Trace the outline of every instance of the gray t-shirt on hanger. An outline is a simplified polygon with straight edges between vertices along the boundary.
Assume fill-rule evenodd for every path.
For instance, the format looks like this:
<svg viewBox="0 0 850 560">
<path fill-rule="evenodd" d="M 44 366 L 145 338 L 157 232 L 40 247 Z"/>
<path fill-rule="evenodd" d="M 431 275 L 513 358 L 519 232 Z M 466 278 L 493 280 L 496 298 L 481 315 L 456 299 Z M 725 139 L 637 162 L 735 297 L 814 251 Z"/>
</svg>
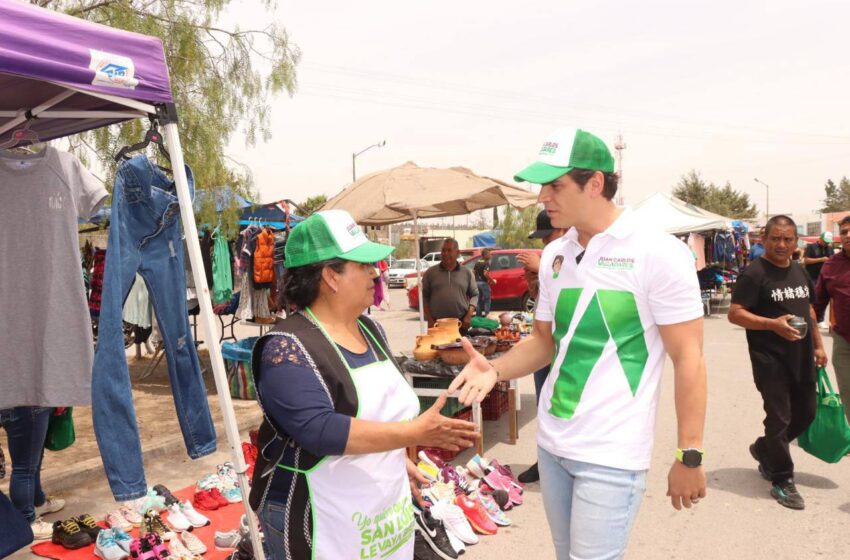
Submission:
<svg viewBox="0 0 850 560">
<path fill-rule="evenodd" d="M 108 194 L 102 183 L 87 170 L 74 155 L 49 147 L 35 155 L 20 155 L 0 151 L 0 409 L 18 406 L 73 406 L 90 404 L 93 351 L 92 329 L 83 280 L 78 238 L 78 218 L 88 219 L 96 212 Z"/>
</svg>

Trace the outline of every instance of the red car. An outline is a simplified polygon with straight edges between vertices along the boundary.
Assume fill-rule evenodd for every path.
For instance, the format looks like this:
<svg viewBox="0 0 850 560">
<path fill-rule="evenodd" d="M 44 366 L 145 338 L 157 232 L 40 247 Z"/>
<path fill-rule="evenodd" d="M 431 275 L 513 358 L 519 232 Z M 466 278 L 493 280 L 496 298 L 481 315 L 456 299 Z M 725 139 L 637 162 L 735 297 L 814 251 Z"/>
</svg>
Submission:
<svg viewBox="0 0 850 560">
<path fill-rule="evenodd" d="M 520 253 L 529 252 L 542 253 L 541 249 L 501 249 L 491 251 L 491 274 L 497 283 L 491 287 L 491 310 L 523 310 L 531 312 L 534 308 L 534 301 L 530 296 L 524 273 L 525 269 L 516 258 Z M 418 310 L 419 300 L 419 289 L 417 284 L 408 289 L 408 299 L 410 308 Z M 472 269 L 480 257 L 474 256 L 463 261 L 462 266 Z"/>
</svg>

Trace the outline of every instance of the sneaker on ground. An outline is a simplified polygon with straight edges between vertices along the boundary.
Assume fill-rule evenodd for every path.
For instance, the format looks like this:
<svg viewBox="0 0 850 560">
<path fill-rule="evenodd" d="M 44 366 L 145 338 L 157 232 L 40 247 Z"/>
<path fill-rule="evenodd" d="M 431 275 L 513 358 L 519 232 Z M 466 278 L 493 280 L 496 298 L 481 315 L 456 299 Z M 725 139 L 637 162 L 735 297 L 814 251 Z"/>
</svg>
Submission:
<svg viewBox="0 0 850 560">
<path fill-rule="evenodd" d="M 222 495 L 221 491 L 217 487 L 207 491 L 208 495 L 212 498 L 212 500 L 218 504 L 218 507 L 223 507 L 229 505 L 230 502 Z"/>
<path fill-rule="evenodd" d="M 462 510 L 474 530 L 480 534 L 489 535 L 496 534 L 498 530 L 497 526 L 487 514 L 479 502 L 462 495 L 456 496 L 456 503 Z"/>
<path fill-rule="evenodd" d="M 466 545 L 456 536 L 452 532 L 447 529 L 446 533 L 450 543 L 455 552 L 459 556 L 465 553 Z"/>
<path fill-rule="evenodd" d="M 418 452 L 418 456 L 421 462 L 431 465 L 435 470 L 439 471 L 446 463 L 438 457 L 433 453 L 424 449 Z"/>
<path fill-rule="evenodd" d="M 129 554 L 131 549 L 131 545 L 134 539 L 126 532 L 120 528 L 111 528 L 112 535 L 118 545 L 123 549 Z"/>
<path fill-rule="evenodd" d="M 84 514 L 71 518 L 77 523 L 81 530 L 87 533 L 93 542 L 95 541 L 99 534 L 103 529 L 98 525 L 94 517 L 89 514 Z"/>
<path fill-rule="evenodd" d="M 194 554 L 203 554 L 207 552 L 207 548 L 201 540 L 190 532 L 185 531 L 181 533 L 181 537 L 187 549 Z"/>
<path fill-rule="evenodd" d="M 160 517 L 159 513 L 153 510 L 149 510 L 144 516 L 140 529 L 140 534 L 155 533 L 161 540 L 171 540 L 176 536 L 174 532 L 165 525 Z"/>
<path fill-rule="evenodd" d="M 517 478 L 510 467 L 505 465 L 500 464 L 497 460 L 494 459 L 489 462 L 490 467 L 494 469 L 498 472 L 503 476 L 510 480 L 521 492 L 524 486 Z"/>
<path fill-rule="evenodd" d="M 217 500 L 211 495 L 209 491 L 203 490 L 201 491 L 195 492 L 192 502 L 194 507 L 201 510 L 212 511 L 219 509 L 221 506 Z"/>
<path fill-rule="evenodd" d="M 175 531 L 184 531 L 193 529 L 193 525 L 184 514 L 180 506 L 179 502 L 172 505 L 167 508 L 168 513 L 167 522 Z"/>
<path fill-rule="evenodd" d="M 414 551 L 413 560 L 440 560 L 440 558 L 432 549 L 426 540 L 418 526 L 414 532 Z"/>
<path fill-rule="evenodd" d="M 491 496 L 484 494 L 479 494 L 477 497 L 489 517 L 499 526 L 510 526 L 511 522 Z"/>
<path fill-rule="evenodd" d="M 191 503 L 188 500 L 182 504 L 178 502 L 178 506 L 181 509 L 182 513 L 193 527 L 198 528 L 206 526 L 211 523 L 209 519 L 195 510 Z"/>
<path fill-rule="evenodd" d="M 139 527 L 142 521 L 142 516 L 138 513 L 137 509 L 125 506 L 121 506 L 118 511 L 122 514 L 126 521 L 130 523 L 134 527 Z"/>
<path fill-rule="evenodd" d="M 226 499 L 228 503 L 237 503 L 242 502 L 242 496 L 240 488 L 236 487 L 232 487 L 222 492 L 222 496 Z"/>
<path fill-rule="evenodd" d="M 136 510 L 142 515 L 151 510 L 158 512 L 165 510 L 165 499 L 157 494 L 154 490 L 149 490 L 147 494 L 141 498 L 136 503 Z"/>
<path fill-rule="evenodd" d="M 38 517 L 30 524 L 34 537 L 34 541 L 50 539 L 53 534 L 53 525 L 45 521 L 40 517 Z"/>
<path fill-rule="evenodd" d="M 217 466 L 217 470 L 219 478 L 223 479 L 226 483 L 230 483 L 239 486 L 238 477 L 235 468 L 231 462 L 228 461 L 223 464 Z"/>
<path fill-rule="evenodd" d="M 771 481 L 772 479 L 771 473 L 765 468 L 762 462 L 757 453 L 755 443 L 749 445 L 749 451 L 754 460 L 758 463 L 758 470 L 761 476 L 766 480 Z"/>
<path fill-rule="evenodd" d="M 775 483 L 771 489 L 771 494 L 777 501 L 781 505 L 790 509 L 801 510 L 805 509 L 805 504 L 804 500 L 797 490 L 793 479 L 789 479 L 779 483 Z"/>
<path fill-rule="evenodd" d="M 486 475 L 486 471 L 484 467 L 481 463 L 481 459 L 479 455 L 475 454 L 467 463 L 466 466 L 468 471 L 476 477 L 483 479 Z"/>
<path fill-rule="evenodd" d="M 197 556 L 187 549 L 180 539 L 175 538 L 170 541 L 169 548 L 173 560 L 194 560 Z"/>
<path fill-rule="evenodd" d="M 241 532 L 234 530 L 226 532 L 222 532 L 216 531 L 214 541 L 216 549 L 220 550 L 227 549 L 235 549 L 242 538 Z"/>
<path fill-rule="evenodd" d="M 163 485 L 156 485 L 152 488 L 158 495 L 164 498 L 166 506 L 170 506 L 176 503 L 179 503 L 179 500 L 172 494 L 168 488 Z"/>
<path fill-rule="evenodd" d="M 36 516 L 40 517 L 48 514 L 57 512 L 63 509 L 66 503 L 65 500 L 51 496 L 47 496 L 43 504 L 35 507 Z"/>
<path fill-rule="evenodd" d="M 421 460 L 417 465 L 417 469 L 424 475 L 427 480 L 433 482 L 438 480 L 439 471 L 434 465 L 427 463 Z"/>
<path fill-rule="evenodd" d="M 141 536 L 143 540 L 146 541 L 149 548 L 157 560 L 171 560 L 169 551 L 158 534 L 153 532 Z"/>
<path fill-rule="evenodd" d="M 534 464 L 524 471 L 517 477 L 518 481 L 524 484 L 534 483 L 539 481 L 538 463 L 534 463 Z"/>
<path fill-rule="evenodd" d="M 94 555 L 104 560 L 121 560 L 128 557 L 129 553 L 122 548 L 115 539 L 112 530 L 104 530 L 97 534 L 94 552 Z"/>
<path fill-rule="evenodd" d="M 453 535 L 466 544 L 477 544 L 479 540 L 462 509 L 454 503 L 441 502 L 434 503 L 430 509 L 433 516 L 443 522 L 449 536 Z"/>
<path fill-rule="evenodd" d="M 131 530 L 133 526 L 125 517 L 120 510 L 113 510 L 107 514 L 106 521 L 107 525 L 111 528 L 120 528 L 126 531 Z"/>
<path fill-rule="evenodd" d="M 68 549 L 77 549 L 82 548 L 91 544 L 92 540 L 88 533 L 84 532 L 72 518 L 64 521 L 56 521 L 53 525 L 53 531 L 51 539 L 54 544 L 58 544 Z"/>
<path fill-rule="evenodd" d="M 428 510 L 424 510 L 414 507 L 414 516 L 417 527 L 421 532 L 426 541 L 432 550 L 436 553 L 438 557 L 444 560 L 453 560 L 457 558 L 457 554 L 452 546 L 446 533 L 446 530 L 442 522 L 434 518 Z"/>
</svg>

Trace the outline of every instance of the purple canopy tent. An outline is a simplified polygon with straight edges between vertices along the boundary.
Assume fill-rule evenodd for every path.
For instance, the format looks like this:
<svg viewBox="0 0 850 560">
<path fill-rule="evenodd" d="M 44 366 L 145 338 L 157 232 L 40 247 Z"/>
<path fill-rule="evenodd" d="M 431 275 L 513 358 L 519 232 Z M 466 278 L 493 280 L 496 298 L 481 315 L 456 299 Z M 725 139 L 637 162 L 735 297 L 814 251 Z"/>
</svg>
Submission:
<svg viewBox="0 0 850 560">
<path fill-rule="evenodd" d="M 188 250 L 207 340 L 217 340 L 216 325 L 205 275 L 177 126 L 177 114 L 172 98 L 167 65 L 161 41 L 157 38 L 114 29 L 13 0 L 0 0 L 0 146 L 11 135 L 15 139 L 23 129 L 36 132 L 39 141 L 46 141 L 137 118 L 155 118 L 163 127 L 164 137 L 170 156 Z M 260 560 L 264 560 L 263 550 L 252 511 L 248 505 L 248 483 L 238 430 L 220 347 L 212 343 L 209 350 L 217 390 L 233 461 L 239 476 L 243 500 L 250 523 L 254 553 Z M 26 138 L 19 145 L 30 143 Z"/>
</svg>

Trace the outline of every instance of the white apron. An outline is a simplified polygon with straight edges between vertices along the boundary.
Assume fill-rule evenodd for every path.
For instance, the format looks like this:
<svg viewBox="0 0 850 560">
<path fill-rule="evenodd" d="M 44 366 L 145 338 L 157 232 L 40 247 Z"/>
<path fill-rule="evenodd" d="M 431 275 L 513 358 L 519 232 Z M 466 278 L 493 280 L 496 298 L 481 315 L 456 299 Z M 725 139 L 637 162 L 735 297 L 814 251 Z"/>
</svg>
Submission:
<svg viewBox="0 0 850 560">
<path fill-rule="evenodd" d="M 406 469 L 406 450 L 398 450 L 360 455 L 329 456 L 309 471 L 304 471 L 308 483 L 313 524 L 312 544 L 314 560 L 413 560 L 415 522 L 412 500 Z M 384 354 L 383 359 L 363 367 L 351 369 L 335 344 L 331 342 L 349 373 L 357 391 L 358 407 L 356 418 L 379 422 L 397 422 L 413 420 L 420 411 L 418 398 L 391 360 Z M 362 325 L 371 349 L 378 356 L 383 353 L 370 331 Z M 311 311 L 307 310 L 327 338 L 327 333 Z"/>
</svg>

